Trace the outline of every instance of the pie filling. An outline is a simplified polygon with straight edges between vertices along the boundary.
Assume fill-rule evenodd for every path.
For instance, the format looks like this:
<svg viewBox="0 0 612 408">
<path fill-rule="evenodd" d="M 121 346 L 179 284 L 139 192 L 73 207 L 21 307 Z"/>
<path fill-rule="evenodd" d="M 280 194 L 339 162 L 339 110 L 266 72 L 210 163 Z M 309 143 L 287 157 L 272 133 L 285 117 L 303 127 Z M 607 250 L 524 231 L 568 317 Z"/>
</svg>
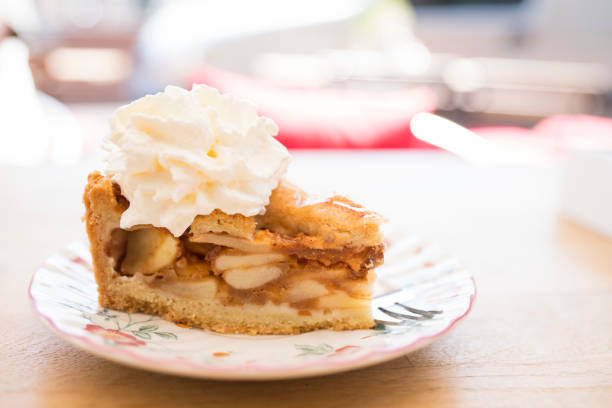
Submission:
<svg viewBox="0 0 612 408">
<path fill-rule="evenodd" d="M 320 242 L 312 242 L 308 236 L 293 237 L 264 230 L 257 230 L 252 240 L 223 233 L 191 234 L 189 231 L 177 239 L 164 229 L 151 227 L 129 230 L 115 229 L 106 252 L 115 260 L 115 271 L 124 276 L 141 278 L 153 289 L 161 290 L 178 296 L 195 299 L 213 299 L 226 305 L 263 304 L 290 305 L 300 314 L 309 315 L 312 310 L 326 313 L 334 309 L 368 308 L 371 297 L 371 286 L 375 277 L 373 269 L 381 263 L 383 258 L 383 246 L 355 247 L 328 247 Z"/>
</svg>

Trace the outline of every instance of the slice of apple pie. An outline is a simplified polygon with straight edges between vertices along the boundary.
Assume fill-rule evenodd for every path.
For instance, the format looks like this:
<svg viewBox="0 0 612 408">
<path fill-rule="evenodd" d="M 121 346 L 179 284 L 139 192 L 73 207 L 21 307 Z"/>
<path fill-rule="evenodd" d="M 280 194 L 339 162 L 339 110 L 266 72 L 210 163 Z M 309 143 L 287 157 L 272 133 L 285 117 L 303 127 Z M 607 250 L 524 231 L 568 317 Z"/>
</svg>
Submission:
<svg viewBox="0 0 612 408">
<path fill-rule="evenodd" d="M 374 324 L 370 311 L 371 289 L 375 276 L 373 269 L 383 262 L 383 246 L 379 229 L 380 217 L 347 199 L 339 196 L 317 200 L 283 180 L 273 191 L 263 214 L 254 216 L 232 215 L 216 210 L 207 215 L 198 215 L 183 234 L 177 237 L 165 229 L 142 224 L 121 229 L 120 219 L 130 205 L 117 183 L 98 172 L 89 176 L 84 196 L 86 211 L 85 217 L 92 253 L 101 306 L 126 311 L 154 314 L 175 322 L 226 333 L 271 334 L 289 334 L 324 328 L 339 330 L 371 328 Z"/>
</svg>

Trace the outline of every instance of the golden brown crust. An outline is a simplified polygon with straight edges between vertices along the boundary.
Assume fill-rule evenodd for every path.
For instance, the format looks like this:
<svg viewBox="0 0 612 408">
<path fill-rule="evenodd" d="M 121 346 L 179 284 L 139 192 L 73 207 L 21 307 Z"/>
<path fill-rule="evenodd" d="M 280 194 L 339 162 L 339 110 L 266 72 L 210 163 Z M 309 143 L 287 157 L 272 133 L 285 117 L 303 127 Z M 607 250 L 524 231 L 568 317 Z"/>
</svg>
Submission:
<svg viewBox="0 0 612 408">
<path fill-rule="evenodd" d="M 382 218 L 375 213 L 368 210 L 346 198 L 338 195 L 326 198 L 318 198 L 309 195 L 297 187 L 286 181 L 281 181 L 278 187 L 273 191 L 265 213 L 258 220 L 258 227 L 291 236 L 306 235 L 322 241 L 326 247 L 340 247 L 345 246 L 360 247 L 380 245 L 382 239 L 379 229 Z"/>
<path fill-rule="evenodd" d="M 227 233 L 231 235 L 249 239 L 253 236 L 256 226 L 254 217 L 247 217 L 240 214 L 229 215 L 219 210 L 215 210 L 210 215 L 198 215 L 194 220 L 190 227 L 190 233 L 196 235 L 209 232 L 218 233 Z"/>
<path fill-rule="evenodd" d="M 217 210 L 210 215 L 196 217 L 189 232 L 197 242 L 199 235 L 210 233 L 224 233 L 249 239 L 257 230 L 265 229 L 288 236 L 300 238 L 304 246 L 323 248 L 358 247 L 375 246 L 380 244 L 382 239 L 379 229 L 382 218 L 375 213 L 368 210 L 346 198 L 338 195 L 326 198 L 314 198 L 287 181 L 282 181 L 270 196 L 270 201 L 263 215 L 256 217 L 245 217 L 241 215 L 229 215 Z"/>
<path fill-rule="evenodd" d="M 117 195 L 118 191 L 114 188 L 111 180 L 103 176 L 98 171 L 88 175 L 88 183 L 85 189 L 84 196 L 86 230 L 88 235 L 92 257 L 95 277 L 98 287 L 100 304 L 105 304 L 107 299 L 107 290 L 114 273 L 114 262 L 111 252 L 111 240 L 115 229 L 119 228 L 121 214 L 127 209 L 128 204 Z"/>
</svg>

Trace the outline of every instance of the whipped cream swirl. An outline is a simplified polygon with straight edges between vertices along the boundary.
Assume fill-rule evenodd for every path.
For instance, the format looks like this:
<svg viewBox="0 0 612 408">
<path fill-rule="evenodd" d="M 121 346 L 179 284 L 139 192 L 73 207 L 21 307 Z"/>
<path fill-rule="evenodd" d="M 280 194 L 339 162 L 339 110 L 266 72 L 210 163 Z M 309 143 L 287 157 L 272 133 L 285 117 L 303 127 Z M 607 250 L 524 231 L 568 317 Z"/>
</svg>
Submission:
<svg viewBox="0 0 612 408">
<path fill-rule="evenodd" d="M 272 191 L 286 171 L 290 158 L 288 150 L 273 137 L 278 133 L 278 127 L 272 120 L 258 115 L 254 105 L 230 95 L 222 95 L 214 88 L 198 85 L 190 91 L 169 85 L 164 92 L 146 96 L 118 109 L 110 120 L 111 132 L 104 147 L 108 152 L 105 171 L 121 188 L 122 193 L 130 202 L 129 208 L 121 215 L 121 229 L 144 224 L 167 228 L 175 237 L 183 234 L 197 215 L 206 215 L 217 209 L 229 214 L 256 215 L 264 212 Z"/>
</svg>

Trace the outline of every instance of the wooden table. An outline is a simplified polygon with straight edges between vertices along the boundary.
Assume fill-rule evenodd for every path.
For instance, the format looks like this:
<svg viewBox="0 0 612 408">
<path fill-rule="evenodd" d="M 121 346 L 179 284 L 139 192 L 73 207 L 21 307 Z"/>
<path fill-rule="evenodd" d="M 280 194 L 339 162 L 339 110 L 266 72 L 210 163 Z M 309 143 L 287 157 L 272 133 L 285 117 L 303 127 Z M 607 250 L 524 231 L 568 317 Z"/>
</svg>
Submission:
<svg viewBox="0 0 612 408">
<path fill-rule="evenodd" d="M 175 406 L 320 407 L 495 406 L 556 407 L 561 406 L 612 407 L 612 242 L 558 217 L 558 202 L 561 174 L 558 164 L 474 168 L 446 154 L 405 152 L 317 153 L 296 153 L 289 177 L 311 190 L 337 189 L 374 208 L 411 231 L 433 240 L 458 254 L 474 271 L 479 291 L 474 311 L 445 338 L 418 352 L 378 366 L 328 377 L 261 383 L 201 381 L 154 374 L 116 365 L 77 350 L 46 331 L 31 312 L 26 291 L 30 275 L 42 260 L 69 241 L 83 237 L 81 195 L 86 173 L 100 163 L 93 157 L 72 168 L 0 168 L 2 228 L 0 234 L 0 324 L 0 407 L 56 406 L 61 407 Z"/>
</svg>

